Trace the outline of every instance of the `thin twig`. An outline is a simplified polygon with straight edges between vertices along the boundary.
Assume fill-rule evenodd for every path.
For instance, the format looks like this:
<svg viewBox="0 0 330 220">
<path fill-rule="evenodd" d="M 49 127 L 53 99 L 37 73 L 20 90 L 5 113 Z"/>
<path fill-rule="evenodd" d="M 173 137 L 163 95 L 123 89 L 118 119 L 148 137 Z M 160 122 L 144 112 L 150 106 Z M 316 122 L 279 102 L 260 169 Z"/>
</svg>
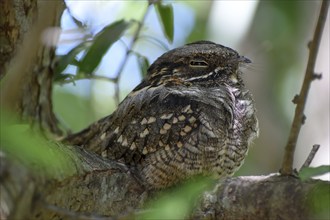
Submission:
<svg viewBox="0 0 330 220">
<path fill-rule="evenodd" d="M 115 83 L 117 82 L 115 78 L 111 78 L 111 77 L 97 75 L 93 74 L 89 74 L 79 75 L 67 74 L 70 75 L 69 79 L 65 79 L 61 81 L 57 82 L 61 85 L 65 84 L 74 83 L 75 81 L 87 79 L 94 80 L 100 80 Z"/>
<path fill-rule="evenodd" d="M 281 174 L 286 175 L 291 175 L 293 171 L 293 162 L 294 154 L 300 130 L 303 123 L 305 119 L 304 110 L 310 86 L 311 82 L 315 79 L 315 74 L 314 69 L 320 43 L 324 26 L 326 20 L 329 4 L 329 0 L 323 0 L 317 24 L 314 34 L 313 40 L 309 44 L 309 57 L 304 79 L 300 94 L 295 96 L 294 101 L 296 105 L 295 113 L 291 128 L 290 133 L 287 144 L 285 150 L 284 157 L 281 170 Z"/>
<path fill-rule="evenodd" d="M 148 4 L 148 6 L 141 20 L 141 22 L 138 22 L 138 27 L 135 32 L 133 36 L 133 38 L 130 44 L 128 45 L 125 56 L 122 61 L 116 74 L 115 75 L 114 79 L 115 85 L 115 101 L 118 106 L 120 100 L 119 93 L 120 90 L 119 85 L 119 80 L 123 71 L 124 68 L 128 60 L 130 54 L 139 36 L 145 21 L 148 14 L 150 10 L 151 6 L 151 4 Z"/>
<path fill-rule="evenodd" d="M 314 158 L 316 154 L 319 149 L 320 145 L 316 144 L 314 145 L 313 145 L 312 149 L 308 156 L 306 160 L 300 169 L 300 172 L 303 168 L 308 167 L 309 167 Z"/>
</svg>

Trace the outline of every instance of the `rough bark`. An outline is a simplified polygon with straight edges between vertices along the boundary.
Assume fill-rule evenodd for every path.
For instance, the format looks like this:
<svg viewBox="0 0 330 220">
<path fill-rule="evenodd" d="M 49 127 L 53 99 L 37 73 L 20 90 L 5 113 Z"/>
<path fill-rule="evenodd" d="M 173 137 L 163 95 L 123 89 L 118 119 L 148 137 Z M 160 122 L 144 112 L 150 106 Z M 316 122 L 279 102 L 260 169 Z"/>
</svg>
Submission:
<svg viewBox="0 0 330 220">
<path fill-rule="evenodd" d="M 203 197 L 200 205 L 193 216 L 196 219 L 202 219 L 206 217 L 209 219 L 294 219 L 307 219 L 320 218 L 325 216 L 318 216 L 317 211 L 312 209 L 312 204 L 316 204 L 320 203 L 316 195 L 318 190 L 328 193 L 329 183 L 316 180 L 312 180 L 304 182 L 297 178 L 292 176 L 281 176 L 277 174 L 272 174 L 265 176 L 252 176 L 229 178 L 219 183 L 211 193 L 206 193 Z"/>
<path fill-rule="evenodd" d="M 50 178 L 46 176 L 42 169 L 34 172 L 21 162 L 8 157 L 8 155 L 2 155 L 1 164 L 1 183 L 2 217 L 9 214 L 10 219 L 59 219 L 79 219 L 98 218 L 109 216 L 120 219 L 133 218 L 140 214 L 134 213 L 134 209 L 141 209 L 147 200 L 153 198 L 154 193 L 146 190 L 137 177 L 122 164 L 100 158 L 98 155 L 88 152 L 82 149 L 53 144 L 48 147 L 59 149 L 65 153 L 68 166 L 75 168 L 68 174 L 66 170 L 60 170 Z M 273 174 L 266 176 L 233 177 L 218 181 L 213 190 L 203 194 L 201 200 L 196 206 L 194 213 L 189 217 L 193 219 L 312 219 L 320 211 L 313 209 L 312 205 L 319 204 L 319 194 L 328 192 L 330 183 L 318 180 L 302 181 L 295 177 Z M 61 174 L 67 173 L 67 177 Z"/>
<path fill-rule="evenodd" d="M 37 7 L 37 1 L 33 0 L 1 0 L 0 19 L 0 79 L 4 76 L 7 70 L 8 64 L 13 57 L 16 53 L 18 46 L 22 40 L 23 36 L 30 27 L 32 22 L 35 18 Z"/>
</svg>

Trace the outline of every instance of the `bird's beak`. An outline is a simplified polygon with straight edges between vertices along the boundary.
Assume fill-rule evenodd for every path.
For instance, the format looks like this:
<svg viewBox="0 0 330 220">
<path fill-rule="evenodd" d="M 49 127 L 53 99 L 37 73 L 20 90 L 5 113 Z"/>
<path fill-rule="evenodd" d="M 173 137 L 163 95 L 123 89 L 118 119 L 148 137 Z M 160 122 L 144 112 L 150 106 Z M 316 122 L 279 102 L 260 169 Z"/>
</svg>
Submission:
<svg viewBox="0 0 330 220">
<path fill-rule="evenodd" d="M 251 63 L 253 62 L 249 59 L 243 56 L 240 56 L 239 58 L 239 62 L 244 63 Z"/>
</svg>

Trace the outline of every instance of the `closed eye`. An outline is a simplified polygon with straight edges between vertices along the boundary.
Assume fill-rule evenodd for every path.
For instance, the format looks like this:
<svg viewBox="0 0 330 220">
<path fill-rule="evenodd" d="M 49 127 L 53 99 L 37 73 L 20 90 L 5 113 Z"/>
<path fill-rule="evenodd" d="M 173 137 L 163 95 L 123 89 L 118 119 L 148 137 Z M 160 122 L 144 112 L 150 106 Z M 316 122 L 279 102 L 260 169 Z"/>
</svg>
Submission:
<svg viewBox="0 0 330 220">
<path fill-rule="evenodd" d="M 203 68 L 208 67 L 208 63 L 202 60 L 191 60 L 189 64 L 191 67 Z"/>
</svg>

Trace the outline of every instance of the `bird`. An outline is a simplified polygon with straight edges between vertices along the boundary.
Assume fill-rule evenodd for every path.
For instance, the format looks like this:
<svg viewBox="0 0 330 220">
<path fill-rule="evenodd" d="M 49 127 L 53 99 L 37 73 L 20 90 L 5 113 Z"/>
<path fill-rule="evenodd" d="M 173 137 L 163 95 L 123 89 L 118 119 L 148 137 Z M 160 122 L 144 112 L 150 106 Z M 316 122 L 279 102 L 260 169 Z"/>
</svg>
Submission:
<svg viewBox="0 0 330 220">
<path fill-rule="evenodd" d="M 163 189 L 174 185 L 181 181 L 186 180 L 196 175 L 208 175 L 220 178 L 233 175 L 236 170 L 241 166 L 247 154 L 249 146 L 258 135 L 259 130 L 255 104 L 251 94 L 245 87 L 242 77 L 241 67 L 248 65 L 251 61 L 231 48 L 209 41 L 197 41 L 171 50 L 160 56 L 148 69 L 146 78 L 130 92 L 113 113 L 103 118 L 81 131 L 68 137 L 67 141 L 71 144 L 82 146 L 109 159 L 122 162 L 136 170 L 144 184 L 151 189 Z"/>
</svg>

